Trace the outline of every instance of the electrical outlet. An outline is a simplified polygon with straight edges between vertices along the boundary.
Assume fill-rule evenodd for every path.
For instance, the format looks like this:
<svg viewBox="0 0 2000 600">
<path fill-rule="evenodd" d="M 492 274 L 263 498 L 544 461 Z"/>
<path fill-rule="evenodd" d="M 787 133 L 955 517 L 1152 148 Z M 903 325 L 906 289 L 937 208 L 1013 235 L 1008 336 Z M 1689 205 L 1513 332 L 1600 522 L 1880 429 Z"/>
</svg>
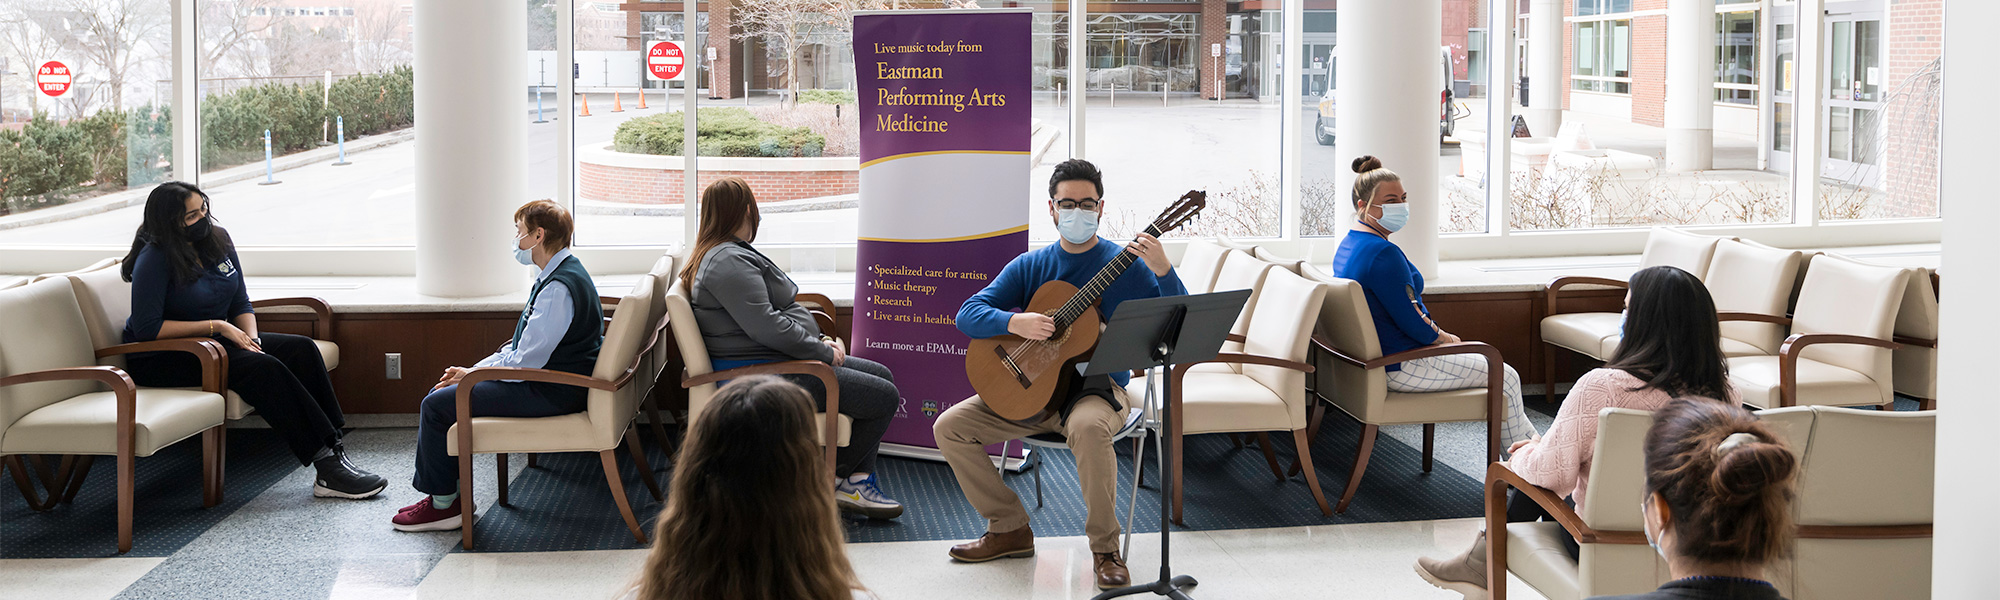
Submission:
<svg viewBox="0 0 2000 600">
<path fill-rule="evenodd" d="M 402 362 L 400 353 L 385 353 L 386 374 L 386 378 L 392 380 L 398 380 L 402 378 Z"/>
</svg>

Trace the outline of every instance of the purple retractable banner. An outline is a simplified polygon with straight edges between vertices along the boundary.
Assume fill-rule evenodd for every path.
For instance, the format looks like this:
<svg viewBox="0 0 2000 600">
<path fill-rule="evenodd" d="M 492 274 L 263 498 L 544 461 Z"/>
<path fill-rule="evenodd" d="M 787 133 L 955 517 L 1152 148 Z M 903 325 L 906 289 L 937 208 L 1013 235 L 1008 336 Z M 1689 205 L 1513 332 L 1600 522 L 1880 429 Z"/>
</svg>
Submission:
<svg viewBox="0 0 2000 600">
<path fill-rule="evenodd" d="M 974 394 L 964 371 L 964 354 L 970 340 L 955 327 L 955 316 L 963 301 L 986 286 L 1012 259 L 1027 249 L 1031 136 L 1031 9 L 963 9 L 953 10 L 860 12 L 854 18 L 854 55 L 860 122 L 860 205 L 852 354 L 886 364 L 895 374 L 903 402 L 884 442 L 934 450 L 932 425 L 942 410 Z"/>
</svg>

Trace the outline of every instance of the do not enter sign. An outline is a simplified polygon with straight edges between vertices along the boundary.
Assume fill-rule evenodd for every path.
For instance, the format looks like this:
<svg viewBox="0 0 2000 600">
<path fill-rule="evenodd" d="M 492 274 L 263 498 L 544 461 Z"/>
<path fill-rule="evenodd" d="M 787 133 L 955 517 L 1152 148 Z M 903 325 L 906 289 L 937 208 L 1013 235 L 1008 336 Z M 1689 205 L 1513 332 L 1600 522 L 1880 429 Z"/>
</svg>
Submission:
<svg viewBox="0 0 2000 600">
<path fill-rule="evenodd" d="M 37 89 L 49 97 L 62 97 L 68 94 L 72 87 L 73 79 L 73 74 L 69 66 L 59 61 L 49 61 L 42 64 L 37 70 Z"/>
<path fill-rule="evenodd" d="M 683 49 L 679 43 L 674 41 L 658 41 L 649 46 L 646 58 L 646 69 L 650 79 L 662 81 L 678 81 L 683 79 L 686 61 Z"/>
</svg>

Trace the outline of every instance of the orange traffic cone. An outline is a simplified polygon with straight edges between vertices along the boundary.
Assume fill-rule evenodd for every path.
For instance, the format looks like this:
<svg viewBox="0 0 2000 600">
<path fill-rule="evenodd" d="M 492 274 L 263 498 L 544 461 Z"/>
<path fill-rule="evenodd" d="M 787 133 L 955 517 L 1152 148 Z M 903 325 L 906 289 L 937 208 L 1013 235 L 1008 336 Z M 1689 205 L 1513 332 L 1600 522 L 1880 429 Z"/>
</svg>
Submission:
<svg viewBox="0 0 2000 600">
<path fill-rule="evenodd" d="M 644 110 L 648 109 L 646 98 L 643 88 L 636 92 L 639 99 L 637 109 Z"/>
<path fill-rule="evenodd" d="M 591 116 L 591 112 L 588 103 L 588 94 L 580 94 L 582 101 L 582 107 L 580 116 L 585 117 Z"/>
<path fill-rule="evenodd" d="M 622 100 L 621 93 L 618 92 L 614 92 L 614 108 L 609 112 L 624 112 L 622 105 Z"/>
</svg>

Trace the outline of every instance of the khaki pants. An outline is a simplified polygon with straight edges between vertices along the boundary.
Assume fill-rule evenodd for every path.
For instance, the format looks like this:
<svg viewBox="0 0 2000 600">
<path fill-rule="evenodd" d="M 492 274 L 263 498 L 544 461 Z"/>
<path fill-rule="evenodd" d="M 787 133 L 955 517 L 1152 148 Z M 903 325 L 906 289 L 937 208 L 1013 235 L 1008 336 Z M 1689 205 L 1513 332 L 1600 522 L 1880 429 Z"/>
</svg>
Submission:
<svg viewBox="0 0 2000 600">
<path fill-rule="evenodd" d="M 969 502 L 989 521 L 988 532 L 1011 532 L 1028 525 L 1030 517 L 1017 495 L 1006 485 L 983 447 L 1046 432 L 1062 433 L 1075 456 L 1080 484 L 1088 513 L 1085 530 L 1092 552 L 1117 552 L 1120 527 L 1116 515 L 1117 466 L 1111 438 L 1124 426 L 1126 411 L 1132 409 L 1124 389 L 1113 386 L 1113 392 L 1125 410 L 1114 410 L 1109 403 L 1097 398 L 1081 398 L 1064 424 L 1055 414 L 1031 424 L 1010 421 L 995 414 L 977 395 L 951 407 L 938 418 L 934 427 L 935 439 Z"/>
</svg>

